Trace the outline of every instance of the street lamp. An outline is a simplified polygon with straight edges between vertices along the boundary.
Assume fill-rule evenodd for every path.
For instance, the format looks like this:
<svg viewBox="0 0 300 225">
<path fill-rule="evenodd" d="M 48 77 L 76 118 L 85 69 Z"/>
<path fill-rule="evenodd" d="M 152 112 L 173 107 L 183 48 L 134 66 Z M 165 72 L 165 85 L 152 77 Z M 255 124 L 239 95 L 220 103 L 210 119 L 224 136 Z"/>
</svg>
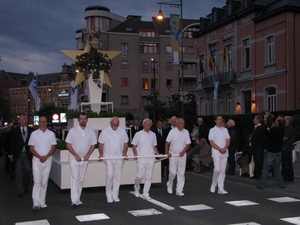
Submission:
<svg viewBox="0 0 300 225">
<path fill-rule="evenodd" d="M 169 5 L 170 7 L 174 6 L 176 7 L 180 7 L 180 31 L 181 33 L 180 48 L 181 53 L 180 58 L 180 69 L 181 73 L 180 80 L 180 92 L 182 93 L 184 90 L 184 84 L 183 80 L 184 74 L 183 57 L 183 19 L 183 7 L 182 0 L 180 0 L 179 3 L 165 2 L 158 2 L 159 6 L 160 4 L 160 9 L 157 16 L 157 19 L 161 19 L 160 20 L 164 18 L 164 16 L 161 9 L 161 5 Z M 181 112 L 183 118 L 183 104 L 181 104 Z"/>
<path fill-rule="evenodd" d="M 155 97 L 156 99 L 155 89 L 156 91 L 155 86 L 156 86 L 155 77 L 155 68 L 156 70 L 155 63 L 155 59 L 151 58 L 151 60 L 153 64 L 153 123 L 154 123 L 156 118 L 155 117 L 155 113 L 156 107 L 155 102 L 156 104 Z"/>
</svg>

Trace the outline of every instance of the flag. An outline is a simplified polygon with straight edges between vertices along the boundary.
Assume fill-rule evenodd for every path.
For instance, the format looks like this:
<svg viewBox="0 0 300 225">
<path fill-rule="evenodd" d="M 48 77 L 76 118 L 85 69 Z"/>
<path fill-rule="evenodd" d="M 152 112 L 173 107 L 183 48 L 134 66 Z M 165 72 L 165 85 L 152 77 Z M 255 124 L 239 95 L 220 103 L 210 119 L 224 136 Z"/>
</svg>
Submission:
<svg viewBox="0 0 300 225">
<path fill-rule="evenodd" d="M 225 44 L 224 46 L 223 53 L 223 58 L 222 56 L 223 62 L 223 66 L 225 67 L 226 66 L 226 62 L 228 57 L 228 48 Z"/>
<path fill-rule="evenodd" d="M 74 86 L 75 81 L 73 80 L 70 84 L 70 85 L 72 88 L 71 96 L 70 100 L 70 104 L 68 108 L 69 109 L 71 109 L 76 110 L 77 108 L 77 92 L 78 86 Z"/>
<path fill-rule="evenodd" d="M 40 102 L 41 98 L 37 98 L 36 107 L 36 111 L 39 111 L 40 109 Z"/>
<path fill-rule="evenodd" d="M 209 65 L 210 71 L 213 71 L 214 58 L 212 52 L 210 54 L 209 61 Z"/>
<path fill-rule="evenodd" d="M 30 90 L 35 102 L 35 106 L 37 107 L 37 99 L 38 101 L 37 96 L 37 75 L 34 75 L 31 82 L 29 86 L 29 90 Z"/>
<path fill-rule="evenodd" d="M 218 98 L 218 86 L 219 82 L 215 82 L 214 85 L 214 100 L 217 100 Z"/>
<path fill-rule="evenodd" d="M 170 30 L 171 36 L 170 34 L 171 39 L 172 55 L 173 60 L 173 64 L 175 64 L 179 65 L 179 59 L 180 43 L 179 38 L 181 33 L 180 26 L 179 15 L 171 14 L 170 15 Z"/>
</svg>

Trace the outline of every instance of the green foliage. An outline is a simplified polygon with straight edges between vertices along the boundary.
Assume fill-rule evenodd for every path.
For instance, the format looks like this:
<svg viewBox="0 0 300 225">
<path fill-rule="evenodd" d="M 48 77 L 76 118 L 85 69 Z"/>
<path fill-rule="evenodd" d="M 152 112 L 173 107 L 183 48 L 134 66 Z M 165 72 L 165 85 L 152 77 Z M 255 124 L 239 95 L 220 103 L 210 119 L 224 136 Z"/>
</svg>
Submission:
<svg viewBox="0 0 300 225">
<path fill-rule="evenodd" d="M 57 140 L 56 150 L 57 149 L 62 150 L 66 150 L 67 149 L 66 146 L 66 142 L 61 140 Z"/>
<path fill-rule="evenodd" d="M 62 107 L 55 107 L 54 103 L 49 103 L 41 107 L 39 111 L 38 110 L 37 115 L 41 116 L 45 116 L 49 122 L 50 120 L 51 122 L 52 115 L 55 113 L 66 113 L 67 111 L 67 109 Z"/>
</svg>

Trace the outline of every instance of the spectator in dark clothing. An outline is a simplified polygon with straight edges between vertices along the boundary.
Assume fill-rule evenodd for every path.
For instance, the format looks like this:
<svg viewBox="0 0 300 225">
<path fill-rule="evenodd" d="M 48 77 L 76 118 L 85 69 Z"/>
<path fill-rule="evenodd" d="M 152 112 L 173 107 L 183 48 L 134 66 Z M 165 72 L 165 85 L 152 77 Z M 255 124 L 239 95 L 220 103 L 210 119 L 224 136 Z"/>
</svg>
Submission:
<svg viewBox="0 0 300 225">
<path fill-rule="evenodd" d="M 208 133 L 203 122 L 203 120 L 200 116 L 198 119 L 197 117 L 198 129 L 198 134 L 200 138 L 206 138 L 204 139 L 208 140 Z"/>
<path fill-rule="evenodd" d="M 294 178 L 294 174 L 292 162 L 292 154 L 294 139 L 294 129 L 291 123 L 292 123 L 292 120 L 290 116 L 286 116 L 284 117 L 285 121 L 285 130 L 283 139 L 282 154 L 282 175 L 285 181 L 288 182 L 293 182 Z"/>
<path fill-rule="evenodd" d="M 227 123 L 227 127 L 230 137 L 230 144 L 228 148 L 229 152 L 228 162 L 229 166 L 229 168 L 227 174 L 230 175 L 235 175 L 235 164 L 236 166 L 235 158 L 235 154 L 237 151 L 239 147 L 238 133 L 235 127 L 235 121 L 231 119 L 229 119 Z"/>
<path fill-rule="evenodd" d="M 285 129 L 284 124 L 284 120 L 280 117 L 278 117 L 272 125 L 267 124 L 267 119 L 269 118 L 265 118 L 265 126 L 264 131 L 267 137 L 267 145 L 264 157 L 264 162 L 263 169 L 259 183 L 260 184 L 256 187 L 260 189 L 266 188 L 265 187 L 265 186 L 268 176 L 268 171 L 270 166 L 273 165 L 274 170 L 277 180 L 278 183 L 281 188 L 285 188 L 285 184 L 280 169 L 280 164 L 282 152 L 282 145 L 284 134 Z"/>
<path fill-rule="evenodd" d="M 253 179 L 260 179 L 263 167 L 264 154 L 264 150 L 266 146 L 266 138 L 264 130 L 263 119 L 261 115 L 256 115 L 253 120 L 254 125 L 255 125 L 252 133 L 250 138 L 253 155 L 255 164 L 254 170 L 254 174 Z"/>
</svg>

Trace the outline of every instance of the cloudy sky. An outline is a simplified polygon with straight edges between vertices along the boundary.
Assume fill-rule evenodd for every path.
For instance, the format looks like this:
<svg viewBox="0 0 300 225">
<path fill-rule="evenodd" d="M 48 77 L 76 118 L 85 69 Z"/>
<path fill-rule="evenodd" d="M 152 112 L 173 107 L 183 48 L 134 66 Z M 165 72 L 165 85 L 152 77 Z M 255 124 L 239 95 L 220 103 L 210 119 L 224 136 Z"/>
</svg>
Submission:
<svg viewBox="0 0 300 225">
<path fill-rule="evenodd" d="M 22 73 L 26 74 L 30 71 L 40 74 L 61 72 L 61 66 L 65 63 L 70 65 L 73 62 L 60 52 L 60 50 L 76 50 L 75 33 L 77 29 L 85 28 L 84 11 L 86 7 L 93 5 L 101 5 L 109 8 L 111 12 L 119 15 L 125 17 L 129 15 L 141 15 L 143 21 L 151 21 L 152 17 L 157 15 L 159 8 L 158 2 L 180 2 L 178 1 L 136 0 L 74 0 L 70 1 L 62 0 L 28 0 L 24 1 L 18 0 L 0 0 L 0 54 L 1 58 L 0 65 L 0 70 L 4 70 L 8 72 Z M 198 19 L 205 16 L 210 13 L 213 7 L 223 7 L 227 0 L 183 0 L 183 18 L 190 19 Z M 164 5 L 161 9 L 166 16 L 171 13 L 180 14 L 179 8 L 175 8 Z"/>
</svg>

